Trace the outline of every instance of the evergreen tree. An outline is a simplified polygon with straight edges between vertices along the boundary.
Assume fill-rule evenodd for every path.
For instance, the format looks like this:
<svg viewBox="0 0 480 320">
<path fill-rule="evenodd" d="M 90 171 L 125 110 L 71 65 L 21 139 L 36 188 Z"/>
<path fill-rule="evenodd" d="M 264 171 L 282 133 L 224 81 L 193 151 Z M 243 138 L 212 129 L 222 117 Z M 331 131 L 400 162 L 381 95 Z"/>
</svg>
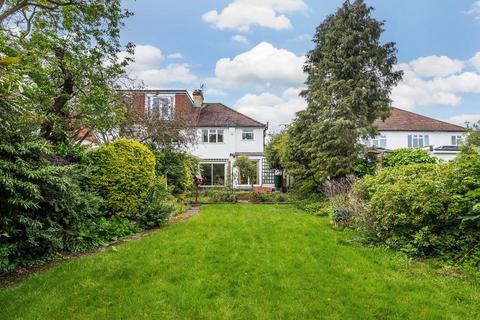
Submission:
<svg viewBox="0 0 480 320">
<path fill-rule="evenodd" d="M 396 45 L 391 42 L 382 45 L 380 38 L 384 30 L 384 22 L 374 19 L 371 15 L 373 8 L 368 6 L 361 0 L 352 1 L 345 1 L 335 14 L 328 16 L 317 29 L 314 38 L 315 48 L 308 53 L 304 69 L 308 76 L 306 83 L 308 88 L 301 94 L 307 99 L 307 109 L 297 114 L 297 118 L 288 130 L 289 142 L 286 152 L 286 170 L 299 181 L 312 188 L 317 188 L 327 177 L 334 178 L 343 176 L 352 172 L 353 167 L 362 149 L 360 143 L 361 137 L 373 136 L 378 132 L 372 123 L 379 118 L 385 119 L 389 115 L 391 102 L 390 97 L 391 89 L 402 79 L 402 72 L 395 69 L 396 60 Z"/>
</svg>

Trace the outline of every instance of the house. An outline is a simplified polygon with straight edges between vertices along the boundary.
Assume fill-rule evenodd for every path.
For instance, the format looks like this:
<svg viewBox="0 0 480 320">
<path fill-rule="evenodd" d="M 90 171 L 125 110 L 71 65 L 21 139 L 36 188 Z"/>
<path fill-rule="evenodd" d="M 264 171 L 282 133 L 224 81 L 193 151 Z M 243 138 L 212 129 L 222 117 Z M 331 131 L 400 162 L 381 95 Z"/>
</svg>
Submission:
<svg viewBox="0 0 480 320">
<path fill-rule="evenodd" d="M 464 127 L 431 118 L 411 112 L 397 108 L 392 108 L 391 115 L 384 121 L 378 119 L 375 123 L 380 134 L 375 138 L 366 140 L 365 144 L 369 146 L 387 150 L 393 150 L 401 148 L 423 148 L 429 151 L 431 155 L 435 156 L 446 161 L 452 161 L 460 151 L 459 147 L 466 133 L 466 129 Z"/>
<path fill-rule="evenodd" d="M 124 92 L 132 95 L 133 106 L 137 111 L 152 117 L 189 119 L 191 124 L 197 132 L 197 143 L 190 147 L 189 152 L 200 159 L 205 187 L 214 187 L 230 185 L 237 188 L 247 188 L 253 185 L 257 187 L 273 187 L 274 181 L 274 172 L 268 169 L 264 156 L 265 137 L 267 125 L 253 119 L 232 109 L 221 103 L 205 103 L 202 90 L 195 90 L 192 96 L 185 90 L 132 90 Z M 257 175 L 253 182 L 243 179 L 233 164 L 238 156 L 246 156 L 257 163 Z"/>
</svg>

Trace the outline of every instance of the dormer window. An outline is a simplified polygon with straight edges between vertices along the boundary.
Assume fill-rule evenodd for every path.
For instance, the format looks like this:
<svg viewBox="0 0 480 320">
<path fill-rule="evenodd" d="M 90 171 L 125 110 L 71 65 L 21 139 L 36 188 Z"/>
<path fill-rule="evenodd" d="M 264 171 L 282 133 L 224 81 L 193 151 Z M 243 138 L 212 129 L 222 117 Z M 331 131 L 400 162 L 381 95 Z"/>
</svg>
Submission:
<svg viewBox="0 0 480 320">
<path fill-rule="evenodd" d="M 150 94 L 146 96 L 145 102 L 146 106 L 146 113 L 149 118 L 156 119 L 161 119 L 166 120 L 173 119 L 175 112 L 175 95 L 163 94 Z"/>
<path fill-rule="evenodd" d="M 253 129 L 246 129 L 242 130 L 242 140 L 254 140 L 254 133 Z"/>
</svg>

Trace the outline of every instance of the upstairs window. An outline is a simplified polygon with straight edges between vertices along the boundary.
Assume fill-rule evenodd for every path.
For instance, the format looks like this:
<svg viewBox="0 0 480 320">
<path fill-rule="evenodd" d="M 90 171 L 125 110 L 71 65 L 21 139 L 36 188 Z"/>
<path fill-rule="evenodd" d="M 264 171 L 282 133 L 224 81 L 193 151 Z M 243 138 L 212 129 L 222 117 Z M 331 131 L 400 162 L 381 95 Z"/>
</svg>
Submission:
<svg viewBox="0 0 480 320">
<path fill-rule="evenodd" d="M 158 95 L 152 94 L 150 95 L 146 95 L 145 103 L 146 105 L 146 112 L 148 117 L 152 119 L 162 119 L 166 120 L 173 119 L 175 111 L 175 95 Z"/>
<path fill-rule="evenodd" d="M 223 143 L 224 141 L 224 130 L 222 129 L 203 129 L 202 132 L 202 142 L 207 143 Z"/>
<path fill-rule="evenodd" d="M 424 147 L 429 146 L 429 136 L 427 135 L 408 135 L 408 147 L 411 148 Z"/>
<path fill-rule="evenodd" d="M 451 139 L 451 145 L 454 146 L 459 146 L 461 145 L 463 140 L 462 136 L 452 136 Z"/>
<path fill-rule="evenodd" d="M 251 129 L 244 129 L 242 132 L 242 140 L 254 140 L 254 131 Z"/>
<path fill-rule="evenodd" d="M 377 148 L 384 148 L 384 150 L 387 146 L 387 140 L 386 136 L 377 136 L 371 140 L 371 146 Z"/>
</svg>

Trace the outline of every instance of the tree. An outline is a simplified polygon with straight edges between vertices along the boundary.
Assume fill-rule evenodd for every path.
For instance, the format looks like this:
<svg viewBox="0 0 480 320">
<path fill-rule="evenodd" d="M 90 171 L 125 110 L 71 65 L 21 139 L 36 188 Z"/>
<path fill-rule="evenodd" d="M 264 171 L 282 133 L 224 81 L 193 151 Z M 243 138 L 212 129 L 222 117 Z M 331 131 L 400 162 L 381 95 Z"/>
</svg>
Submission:
<svg viewBox="0 0 480 320">
<path fill-rule="evenodd" d="M 256 162 L 252 160 L 245 156 L 239 156 L 235 161 L 234 165 L 238 168 L 239 172 L 239 178 L 244 181 L 249 181 L 253 190 L 254 181 L 256 180 L 257 170 L 257 166 Z"/>
<path fill-rule="evenodd" d="M 190 146 L 197 142 L 197 130 L 193 125 L 192 121 L 193 119 L 191 114 L 184 112 L 177 112 L 171 117 L 157 117 L 149 116 L 145 113 L 143 105 L 141 109 L 135 107 L 135 96 L 134 91 L 126 90 L 120 92 L 124 103 L 128 108 L 125 119 L 121 124 L 118 134 L 121 138 L 135 139 L 145 143 L 150 143 L 154 145 L 155 149 L 160 150 L 164 150 L 168 153 L 170 149 L 185 150 Z"/>
<path fill-rule="evenodd" d="M 116 92 L 118 80 L 124 76 L 124 68 L 130 59 L 119 61 L 118 56 L 122 49 L 119 38 L 124 19 L 132 14 L 126 10 L 122 10 L 121 0 L 81 0 L 77 1 L 55 0 L 26 1 L 22 0 L 0 1 L 0 55 L 19 58 L 25 78 L 31 83 L 33 89 L 28 92 L 29 98 L 37 102 L 37 113 L 41 122 L 40 134 L 50 142 L 59 143 L 80 142 L 93 131 L 106 132 L 118 126 L 124 118 L 125 108 Z M 127 45 L 126 51 L 133 51 L 133 46 Z"/>
<path fill-rule="evenodd" d="M 371 17 L 372 7 L 367 6 L 362 0 L 357 0 L 353 2 L 345 1 L 335 14 L 328 16 L 317 29 L 314 38 L 316 47 L 308 53 L 304 69 L 308 76 L 306 83 L 308 88 L 301 95 L 307 99 L 307 110 L 298 113 L 296 118 L 288 130 L 288 146 L 286 152 L 286 170 L 299 181 L 309 184 L 313 188 L 318 188 L 327 177 L 334 178 L 344 176 L 351 173 L 361 151 L 360 138 L 375 135 L 377 131 L 373 122 L 379 118 L 385 119 L 389 115 L 391 102 L 390 97 L 391 89 L 402 79 L 402 72 L 395 69 L 396 60 L 396 48 L 394 43 L 380 44 L 380 37 L 384 30 L 384 23 Z"/>
<path fill-rule="evenodd" d="M 285 131 L 272 135 L 271 139 L 265 147 L 265 157 L 267 161 L 268 165 L 271 169 L 282 170 L 284 169 L 284 167 L 282 159 L 285 155 L 285 151 L 287 144 L 287 139 L 288 137 Z"/>
</svg>

